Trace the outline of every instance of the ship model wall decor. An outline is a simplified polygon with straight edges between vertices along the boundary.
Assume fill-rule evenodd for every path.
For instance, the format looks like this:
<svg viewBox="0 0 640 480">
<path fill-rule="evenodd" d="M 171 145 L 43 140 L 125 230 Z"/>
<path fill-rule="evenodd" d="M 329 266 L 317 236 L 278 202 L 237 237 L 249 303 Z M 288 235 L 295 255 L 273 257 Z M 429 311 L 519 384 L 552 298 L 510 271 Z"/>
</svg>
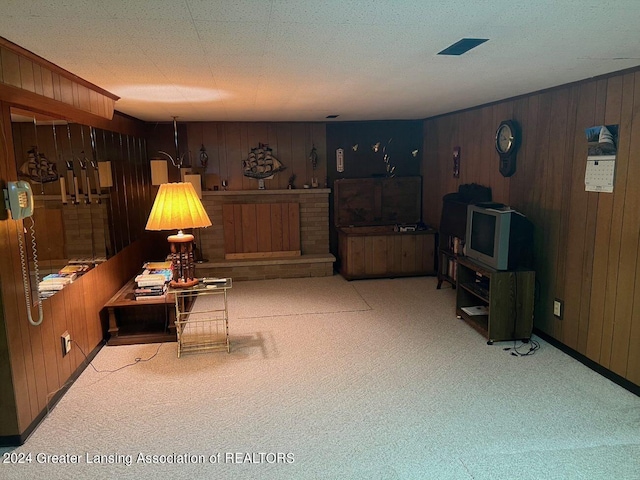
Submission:
<svg viewBox="0 0 640 480">
<path fill-rule="evenodd" d="M 271 178 L 274 174 L 285 170 L 286 168 L 273 154 L 272 149 L 266 144 L 260 143 L 257 148 L 252 148 L 246 160 L 243 160 L 243 176 L 260 180 Z"/>
<path fill-rule="evenodd" d="M 19 169 L 18 176 L 29 179 L 33 183 L 47 183 L 56 181 L 59 177 L 56 164 L 48 160 L 46 156 L 42 153 L 39 153 L 37 147 L 34 146 L 27 152 L 28 158 Z"/>
</svg>

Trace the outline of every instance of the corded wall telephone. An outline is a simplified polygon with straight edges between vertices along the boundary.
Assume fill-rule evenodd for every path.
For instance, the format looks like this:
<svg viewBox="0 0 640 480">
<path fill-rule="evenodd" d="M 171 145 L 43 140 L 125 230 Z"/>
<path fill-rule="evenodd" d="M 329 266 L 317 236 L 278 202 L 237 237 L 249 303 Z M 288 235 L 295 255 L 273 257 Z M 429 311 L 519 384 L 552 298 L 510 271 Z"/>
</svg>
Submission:
<svg viewBox="0 0 640 480">
<path fill-rule="evenodd" d="M 16 220 L 31 218 L 33 214 L 33 194 L 29 183 L 25 181 L 19 181 L 15 182 L 8 182 L 7 187 L 4 191 L 5 205 L 8 210 L 10 210 L 12 218 Z M 37 303 L 38 307 L 39 317 L 37 321 L 33 321 L 31 310 L 31 291 L 23 240 L 22 232 L 18 232 L 18 240 L 25 297 L 28 319 L 32 325 L 37 326 L 41 324 L 43 317 L 43 310 L 41 300 L 38 295 Z M 31 241 L 36 283 L 39 283 L 39 272 L 34 225 L 33 219 L 31 219 Z"/>
<path fill-rule="evenodd" d="M 8 182 L 8 186 L 6 190 L 5 199 L 7 209 L 9 209 L 14 220 L 24 219 L 24 218 L 33 216 L 33 194 L 29 183 L 25 181 L 19 181 L 15 182 Z"/>
</svg>

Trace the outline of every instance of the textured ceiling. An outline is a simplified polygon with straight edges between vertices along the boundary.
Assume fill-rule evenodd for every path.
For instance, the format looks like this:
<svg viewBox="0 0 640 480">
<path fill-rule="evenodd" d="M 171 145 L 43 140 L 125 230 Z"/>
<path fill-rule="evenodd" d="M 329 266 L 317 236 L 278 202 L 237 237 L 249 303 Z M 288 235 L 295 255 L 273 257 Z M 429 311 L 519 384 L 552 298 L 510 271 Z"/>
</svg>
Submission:
<svg viewBox="0 0 640 480">
<path fill-rule="evenodd" d="M 339 114 L 338 120 L 419 119 L 640 65 L 639 0 L 531 0 L 520 4 L 511 0 L 306 0 L 1 0 L 0 35 L 122 98 L 115 105 L 119 111 L 147 121 L 166 121 L 177 115 L 181 121 L 323 121 L 328 114 Z M 460 57 L 437 56 L 437 52 L 464 37 L 485 38 L 490 40 Z"/>
</svg>

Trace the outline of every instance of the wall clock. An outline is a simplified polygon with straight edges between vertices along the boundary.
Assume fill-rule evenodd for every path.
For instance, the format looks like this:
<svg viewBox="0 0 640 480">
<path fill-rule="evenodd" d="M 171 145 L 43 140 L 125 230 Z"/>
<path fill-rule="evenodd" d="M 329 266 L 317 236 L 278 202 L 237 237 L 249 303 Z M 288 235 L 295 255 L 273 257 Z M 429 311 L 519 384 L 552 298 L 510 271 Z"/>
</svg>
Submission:
<svg viewBox="0 0 640 480">
<path fill-rule="evenodd" d="M 497 129 L 495 139 L 495 147 L 500 157 L 499 169 L 501 174 L 505 177 L 510 177 L 516 172 L 516 156 L 520 141 L 520 134 L 518 124 L 512 120 L 506 120 L 501 122 Z"/>
</svg>

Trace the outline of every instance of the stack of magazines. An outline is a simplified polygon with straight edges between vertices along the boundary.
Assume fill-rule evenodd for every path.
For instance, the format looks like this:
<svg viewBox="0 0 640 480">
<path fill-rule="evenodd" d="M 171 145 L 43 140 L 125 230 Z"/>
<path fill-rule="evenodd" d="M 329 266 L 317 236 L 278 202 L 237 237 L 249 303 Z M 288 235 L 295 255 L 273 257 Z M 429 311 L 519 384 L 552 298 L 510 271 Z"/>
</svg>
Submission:
<svg viewBox="0 0 640 480">
<path fill-rule="evenodd" d="M 61 269 L 60 269 L 58 273 L 63 274 L 72 274 L 81 275 L 85 273 L 91 269 L 90 265 L 86 264 L 68 264 Z"/>
<path fill-rule="evenodd" d="M 61 290 L 75 279 L 77 275 L 76 273 L 65 274 L 61 273 L 52 273 L 43 277 L 38 286 L 40 298 L 47 298 Z"/>
<path fill-rule="evenodd" d="M 143 267 L 143 272 L 135 278 L 137 288 L 133 291 L 136 301 L 153 300 L 166 297 L 167 284 L 172 277 L 171 266 L 171 262 L 148 262 Z"/>
</svg>

